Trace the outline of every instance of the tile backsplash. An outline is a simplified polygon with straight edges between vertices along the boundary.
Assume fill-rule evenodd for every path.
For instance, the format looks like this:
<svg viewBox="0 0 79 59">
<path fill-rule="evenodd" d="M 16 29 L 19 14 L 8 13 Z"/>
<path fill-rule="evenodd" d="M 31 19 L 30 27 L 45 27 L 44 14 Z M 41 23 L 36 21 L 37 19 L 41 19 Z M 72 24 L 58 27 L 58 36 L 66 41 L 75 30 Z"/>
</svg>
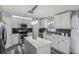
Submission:
<svg viewBox="0 0 79 59">
<path fill-rule="evenodd" d="M 56 33 L 54 34 L 57 34 L 67 36 L 71 36 L 71 29 L 56 29 Z"/>
</svg>

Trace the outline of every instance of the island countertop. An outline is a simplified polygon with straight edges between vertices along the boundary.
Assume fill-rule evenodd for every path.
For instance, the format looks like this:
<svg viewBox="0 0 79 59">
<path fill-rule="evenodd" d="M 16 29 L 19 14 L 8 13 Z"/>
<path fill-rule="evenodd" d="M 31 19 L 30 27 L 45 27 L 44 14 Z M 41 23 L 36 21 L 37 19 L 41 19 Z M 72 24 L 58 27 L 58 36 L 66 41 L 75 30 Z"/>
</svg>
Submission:
<svg viewBox="0 0 79 59">
<path fill-rule="evenodd" d="M 32 36 L 28 36 L 30 37 L 25 37 L 25 41 L 26 40 L 36 48 L 38 48 L 48 44 L 51 44 L 51 41 L 49 41 L 45 39 L 38 37 L 36 38 L 38 39 L 32 39 Z M 51 46 L 52 45 L 50 45 L 50 46 Z"/>
</svg>

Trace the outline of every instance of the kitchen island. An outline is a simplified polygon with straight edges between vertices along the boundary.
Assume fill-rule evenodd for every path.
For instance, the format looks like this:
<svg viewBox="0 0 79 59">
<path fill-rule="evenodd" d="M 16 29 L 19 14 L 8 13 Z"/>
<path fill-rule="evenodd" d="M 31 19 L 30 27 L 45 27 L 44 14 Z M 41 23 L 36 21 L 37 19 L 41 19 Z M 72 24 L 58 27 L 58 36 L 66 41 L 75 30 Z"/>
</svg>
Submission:
<svg viewBox="0 0 79 59">
<path fill-rule="evenodd" d="M 26 53 L 29 54 L 50 54 L 51 50 L 51 41 L 49 41 L 45 39 L 37 37 L 37 39 L 32 39 L 32 36 L 28 36 L 30 37 L 25 37 L 26 50 Z"/>
</svg>

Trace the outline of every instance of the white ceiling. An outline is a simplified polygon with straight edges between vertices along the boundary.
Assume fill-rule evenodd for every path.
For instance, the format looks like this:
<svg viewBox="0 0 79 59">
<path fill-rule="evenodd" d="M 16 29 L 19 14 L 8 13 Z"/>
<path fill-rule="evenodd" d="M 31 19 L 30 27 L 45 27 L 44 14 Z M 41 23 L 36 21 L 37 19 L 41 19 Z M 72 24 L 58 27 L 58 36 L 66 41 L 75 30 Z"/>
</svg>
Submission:
<svg viewBox="0 0 79 59">
<path fill-rule="evenodd" d="M 36 12 L 32 14 L 28 13 L 28 10 L 32 9 L 34 6 L 35 5 L 3 5 L 2 7 L 4 11 L 14 14 L 19 15 L 32 17 L 37 18 L 44 17 L 53 16 L 55 14 L 68 10 L 79 10 L 79 5 L 40 5 L 36 8 L 34 12 Z"/>
</svg>

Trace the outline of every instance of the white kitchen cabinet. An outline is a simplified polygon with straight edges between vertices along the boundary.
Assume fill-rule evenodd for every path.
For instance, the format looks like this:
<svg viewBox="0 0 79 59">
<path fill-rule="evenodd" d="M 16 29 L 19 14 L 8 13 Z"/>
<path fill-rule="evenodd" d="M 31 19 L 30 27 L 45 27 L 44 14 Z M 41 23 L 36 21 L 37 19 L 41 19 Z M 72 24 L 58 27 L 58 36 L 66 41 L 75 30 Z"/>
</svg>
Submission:
<svg viewBox="0 0 79 59">
<path fill-rule="evenodd" d="M 19 37 L 19 34 L 12 34 L 12 39 L 13 45 L 19 44 L 19 39 L 20 41 Z"/>
<path fill-rule="evenodd" d="M 13 42 L 12 39 L 12 29 L 10 28 L 6 28 L 7 36 L 7 40 L 5 48 L 7 48 L 11 47 Z"/>
<path fill-rule="evenodd" d="M 56 15 L 54 18 L 55 25 L 57 29 L 60 28 L 61 28 L 61 15 Z"/>
<path fill-rule="evenodd" d="M 61 15 L 61 28 L 64 29 L 62 28 L 66 29 L 70 29 L 70 20 L 71 12 L 67 12 L 59 15 Z"/>
<path fill-rule="evenodd" d="M 13 43 L 11 34 L 7 34 L 7 40 L 5 48 L 6 49 L 12 46 Z"/>
<path fill-rule="evenodd" d="M 6 49 L 10 47 L 19 43 L 19 34 L 7 34 L 7 42 L 5 47 Z"/>
<path fill-rule="evenodd" d="M 53 48 L 58 49 L 58 37 L 55 35 L 51 36 L 53 35 L 49 35 L 44 33 L 43 38 L 52 42 L 51 45 Z"/>
<path fill-rule="evenodd" d="M 39 25 L 40 23 L 40 28 L 47 28 L 48 27 L 47 24 L 47 20 L 49 19 L 42 19 L 38 22 L 40 22 Z"/>
<path fill-rule="evenodd" d="M 19 22 L 19 26 L 20 28 L 20 24 L 27 24 L 27 27 L 30 28 L 31 28 L 31 25 L 32 19 L 28 20 L 30 19 L 26 19 L 20 18 L 22 19 L 18 18 L 19 19 L 18 24 Z"/>
<path fill-rule="evenodd" d="M 60 49 L 58 47 L 58 37 L 54 36 L 54 38 L 52 40 L 52 45 L 53 43 L 52 47 L 56 49 Z"/>
<path fill-rule="evenodd" d="M 61 52 L 66 53 L 70 53 L 70 38 L 65 36 L 55 35 L 56 34 L 50 35 L 44 33 L 43 37 L 44 35 L 44 39 L 49 40 L 53 43 L 51 43 L 51 47 L 52 47 Z"/>
<path fill-rule="evenodd" d="M 70 38 L 68 36 L 65 41 L 65 46 L 66 44 L 65 51 L 68 53 L 70 53 Z"/>
<path fill-rule="evenodd" d="M 70 29 L 71 28 L 70 25 L 70 21 L 71 17 L 70 19 L 71 15 L 71 12 L 67 12 L 57 15 L 55 15 L 54 18 L 55 24 L 57 29 Z"/>
<path fill-rule="evenodd" d="M 59 46 L 59 51 L 63 52 L 64 53 L 69 53 L 70 48 L 69 50 L 70 46 L 70 40 L 69 42 L 70 39 L 66 37 L 61 37 L 59 41 L 59 45 L 58 48 Z"/>
<path fill-rule="evenodd" d="M 18 18 L 12 17 L 12 28 L 18 28 L 19 26 L 19 19 Z"/>
</svg>

